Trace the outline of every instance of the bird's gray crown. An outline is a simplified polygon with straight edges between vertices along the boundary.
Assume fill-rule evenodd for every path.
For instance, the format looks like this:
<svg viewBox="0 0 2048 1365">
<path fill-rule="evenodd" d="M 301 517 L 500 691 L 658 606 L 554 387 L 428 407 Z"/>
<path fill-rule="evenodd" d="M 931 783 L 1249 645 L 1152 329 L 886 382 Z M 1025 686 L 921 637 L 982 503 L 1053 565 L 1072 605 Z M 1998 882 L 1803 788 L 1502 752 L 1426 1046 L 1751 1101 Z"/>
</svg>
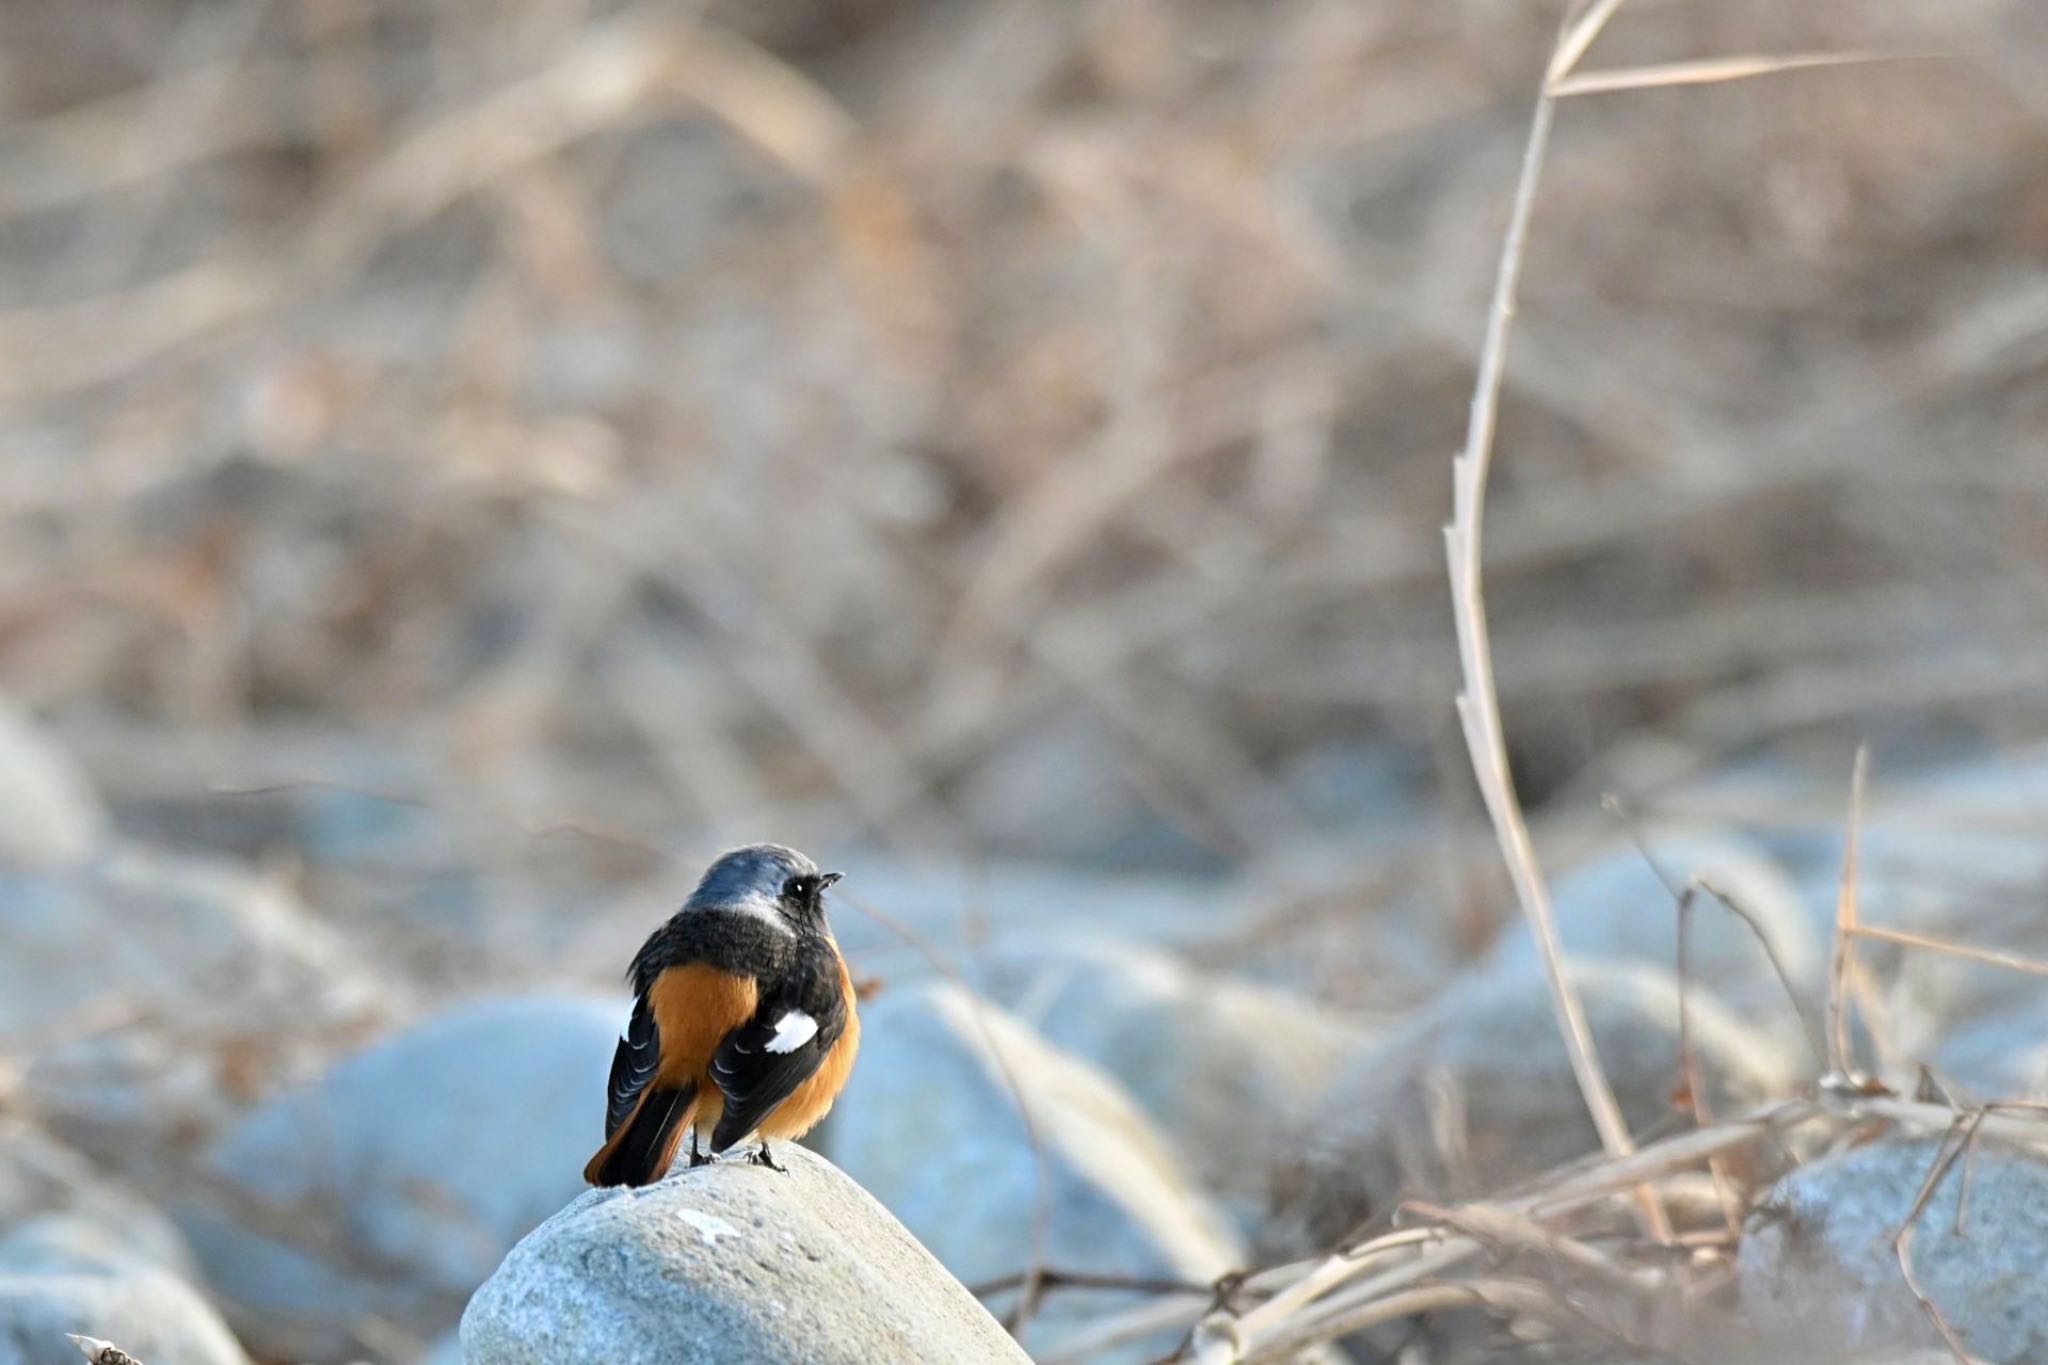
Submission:
<svg viewBox="0 0 2048 1365">
<path fill-rule="evenodd" d="M 730 850 L 713 862 L 686 903 L 684 909 L 739 908 L 774 903 L 788 878 L 801 875 L 816 876 L 820 870 L 808 857 L 788 847 L 772 844 L 758 844 Z"/>
</svg>

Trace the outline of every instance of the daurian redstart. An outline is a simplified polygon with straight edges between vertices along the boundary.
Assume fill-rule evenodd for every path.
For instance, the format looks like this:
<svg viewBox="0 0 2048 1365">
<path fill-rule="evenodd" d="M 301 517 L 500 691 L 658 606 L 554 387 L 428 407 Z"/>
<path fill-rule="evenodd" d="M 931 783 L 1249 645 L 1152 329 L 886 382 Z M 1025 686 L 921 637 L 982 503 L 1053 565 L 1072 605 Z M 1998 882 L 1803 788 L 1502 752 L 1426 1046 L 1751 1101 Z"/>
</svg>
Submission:
<svg viewBox="0 0 2048 1365">
<path fill-rule="evenodd" d="M 686 1129 L 690 1131 L 692 1166 L 711 1160 L 699 1148 L 700 1136 L 714 1156 L 757 1134 L 761 1143 L 751 1160 L 774 1167 L 767 1140 L 800 1137 L 825 1116 L 850 1074 L 860 1037 L 854 989 L 827 923 L 823 895 L 840 874 L 821 873 L 811 860 L 792 849 L 764 843 L 727 852 L 714 862 L 682 908 L 648 939 L 633 962 L 630 979 L 636 995 L 629 1023 L 615 1052 L 609 1083 L 605 1142 L 585 1167 L 585 1180 L 601 1186 L 650 1184 L 668 1172 Z"/>
</svg>

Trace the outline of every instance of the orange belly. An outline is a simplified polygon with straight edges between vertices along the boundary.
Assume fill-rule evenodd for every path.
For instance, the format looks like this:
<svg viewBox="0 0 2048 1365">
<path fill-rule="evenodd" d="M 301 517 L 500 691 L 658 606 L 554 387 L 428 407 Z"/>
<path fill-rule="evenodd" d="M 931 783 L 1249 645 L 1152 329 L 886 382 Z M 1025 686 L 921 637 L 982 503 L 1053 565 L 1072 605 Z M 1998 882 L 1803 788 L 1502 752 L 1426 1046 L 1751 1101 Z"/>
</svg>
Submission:
<svg viewBox="0 0 2048 1365">
<path fill-rule="evenodd" d="M 753 980 L 730 975 L 700 963 L 663 971 L 649 992 L 662 1042 L 661 1083 L 671 1085 L 693 1080 L 699 1088 L 692 1121 L 699 1135 L 708 1139 L 723 1113 L 723 1097 L 710 1077 L 710 1065 L 724 1036 L 750 1019 L 758 1006 L 758 988 Z M 844 961 L 838 967 L 847 1010 L 846 1026 L 818 1069 L 763 1121 L 756 1133 L 764 1139 L 800 1138 L 826 1116 L 849 1077 L 858 1049 L 860 1028 L 854 992 Z"/>
</svg>

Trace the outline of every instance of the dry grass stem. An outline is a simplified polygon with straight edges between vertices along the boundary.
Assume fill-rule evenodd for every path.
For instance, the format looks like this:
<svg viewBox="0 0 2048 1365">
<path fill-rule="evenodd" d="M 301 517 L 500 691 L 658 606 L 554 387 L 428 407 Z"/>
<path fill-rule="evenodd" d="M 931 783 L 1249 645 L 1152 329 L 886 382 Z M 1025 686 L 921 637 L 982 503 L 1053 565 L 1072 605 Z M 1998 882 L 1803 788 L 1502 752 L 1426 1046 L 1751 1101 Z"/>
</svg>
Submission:
<svg viewBox="0 0 2048 1365">
<path fill-rule="evenodd" d="M 2034 976 L 2048 976 L 2048 962 L 2005 951 L 1981 948 L 1948 940 L 1901 930 L 1859 924 L 1849 926 L 1847 932 L 1854 938 L 1890 943 L 1982 963 Z"/>
<path fill-rule="evenodd" d="M 1855 1076 L 1850 1025 L 1851 978 L 1855 968 L 1855 930 L 1858 920 L 1858 863 L 1868 766 L 1868 746 L 1859 746 L 1854 763 L 1842 871 L 1838 893 L 1827 999 L 1830 1076 L 1845 1084 Z"/>
<path fill-rule="evenodd" d="M 1577 18 L 1570 18 L 1555 47 L 1545 74 L 1545 88 L 1554 93 L 1558 84 L 1568 79 L 1582 58 L 1623 4 L 1625 0 L 1596 0 Z"/>
<path fill-rule="evenodd" d="M 1454 462 L 1454 511 L 1444 534 L 1463 682 L 1456 703 L 1474 774 L 1541 959 L 1571 1064 L 1605 1151 L 1626 1157 L 1634 1146 L 1612 1088 L 1601 1066 L 1578 993 L 1566 972 L 1551 903 L 1510 772 L 1493 668 L 1482 582 L 1485 491 L 1493 455 L 1510 329 L 1533 211 L 1556 106 L 1549 94 L 1537 98 L 1510 212 L 1474 388 L 1464 449 Z M 1645 1227 L 1658 1241 L 1669 1240 L 1670 1228 L 1653 1195 L 1645 1191 L 1640 1200 Z"/>
<path fill-rule="evenodd" d="M 1722 83 L 1802 70 L 1895 61 L 1935 59 L 1947 54 L 1918 52 L 1849 51 L 1782 54 L 1735 55 L 1715 58 L 1581 72 L 1554 81 L 1547 89 L 1555 99 L 1610 92 Z"/>
<path fill-rule="evenodd" d="M 1204 1318 L 1195 1336 L 1193 1359 L 1206 1365 L 1257 1359 L 1279 1342 L 1320 1339 L 1317 1325 L 1339 1320 L 1423 1280 L 1453 1273 L 1487 1251 L 1487 1241 L 1447 1227 L 1404 1230 L 1290 1269 L 1299 1275 L 1265 1302 L 1240 1313 L 1219 1309 Z M 1606 1158 L 1551 1174 L 1522 1196 L 1480 1203 L 1480 1220 L 1507 1218 L 1535 1221 L 1561 1217 L 1750 1146 L 1820 1118 L 1825 1110 L 1808 1101 L 1787 1101 L 1714 1126 L 1669 1138 L 1622 1158 Z M 1089 1339 L 1096 1349 L 1136 1335 L 1139 1322 L 1153 1330 L 1172 1323 L 1178 1304 L 1150 1305 L 1144 1317 L 1134 1316 L 1094 1331 Z M 1254 1289 L 1272 1281 L 1261 1275 L 1247 1282 Z M 1064 1350 L 1052 1359 L 1077 1358 Z M 1452 1211 L 1462 1217 L 1467 1205 Z"/>
</svg>

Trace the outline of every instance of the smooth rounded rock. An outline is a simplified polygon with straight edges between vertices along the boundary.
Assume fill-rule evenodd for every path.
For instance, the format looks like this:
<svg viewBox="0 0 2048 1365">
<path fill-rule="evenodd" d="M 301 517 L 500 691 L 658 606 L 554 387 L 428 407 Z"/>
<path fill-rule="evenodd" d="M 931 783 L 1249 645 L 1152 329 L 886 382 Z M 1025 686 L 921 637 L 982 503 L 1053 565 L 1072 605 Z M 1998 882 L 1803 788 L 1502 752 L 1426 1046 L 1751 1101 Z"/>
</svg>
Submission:
<svg viewBox="0 0 2048 1365">
<path fill-rule="evenodd" d="M 1618 841 L 1565 870 L 1555 881 L 1552 898 L 1562 948 L 1575 959 L 1636 962 L 1675 972 L 1678 940 L 1677 898 L 1658 874 L 1660 868 L 1682 888 L 1695 877 L 1719 890 L 1754 921 L 1756 929 L 1705 892 L 1694 896 L 1688 935 L 1688 972 L 1694 982 L 1712 987 L 1723 999 L 1770 1008 L 1773 1019 L 1796 1021 L 1756 930 L 1760 930 L 1793 983 L 1802 989 L 1817 983 L 1822 965 L 1822 948 L 1794 881 L 1755 847 L 1725 836 L 1652 832 L 1645 841 L 1658 862 L 1653 867 L 1633 841 Z M 1510 974 L 1540 971 L 1536 946 L 1524 921 L 1518 920 L 1503 933 L 1487 959 L 1490 967 Z"/>
<path fill-rule="evenodd" d="M 273 1101 L 251 1114 L 209 1153 L 209 1163 L 267 1214 L 251 1222 L 214 1203 L 178 1211 L 194 1248 L 251 1339 L 277 1355 L 346 1355 L 353 1323 L 370 1315 L 427 1331 L 445 1325 L 510 1246 L 582 1190 L 581 1166 L 602 1139 L 603 1088 L 625 1006 L 579 996 L 489 999 L 457 1007 L 342 1062 L 316 1084 Z"/>
<path fill-rule="evenodd" d="M 1940 1337 L 1909 1289 L 1892 1246 L 1893 1236 L 1913 1213 L 1924 1185 L 1936 1166 L 1939 1138 L 1875 1142 L 1803 1167 L 1774 1186 L 1750 1219 L 1739 1259 L 1742 1308 L 1763 1329 L 1795 1342 L 1824 1342 L 1854 1351 L 1941 1346 Z M 1909 1252 L 1914 1279 L 1975 1357 L 1997 1362 L 2048 1361 L 2048 1290 L 2044 1290 L 2043 1266 L 2048 1264 L 2048 1151 L 1980 1137 L 1969 1157 L 1952 1162 L 1913 1221 Z"/>
<path fill-rule="evenodd" d="M 1004 1011 L 947 983 L 885 993 L 864 1010 L 863 1052 L 825 1135 L 828 1154 L 907 1225 L 955 1276 L 972 1285 L 1016 1275 L 1031 1263 L 1042 1218 L 1045 1262 L 1067 1271 L 1178 1280 L 1201 1286 L 1241 1264 L 1243 1253 L 1229 1224 L 1189 1174 L 1175 1146 L 1109 1075 L 1052 1047 Z M 1058 1294 L 1048 1300 L 1023 1337 L 1028 1349 L 1043 1351 L 1088 1318 L 1118 1304 L 1116 1294 L 1091 1293 L 1084 1299 Z M 1148 1342 L 1115 1359 L 1155 1359 L 1173 1344 Z"/>
<path fill-rule="evenodd" d="M 990 962 L 983 978 L 992 997 L 1059 1049 L 1096 1065 L 1114 1076 L 1180 1146 L 1198 1180 L 1227 1199 L 1253 1199 L 1259 1192 L 1259 1173 L 1274 1131 L 1292 1127 L 1301 1110 L 1349 1060 L 1366 1051 L 1373 1035 L 1365 1028 L 1292 993 L 1196 970 L 1177 958 L 1144 945 L 1098 938 L 1006 953 Z"/>
<path fill-rule="evenodd" d="M 82 1358 L 68 1336 L 78 1334 L 110 1339 L 149 1365 L 248 1365 L 248 1358 L 214 1309 L 188 1283 L 143 1259 L 129 1257 L 107 1230 L 63 1214 L 21 1224 L 0 1241 L 0 1365 L 74 1365 Z"/>
<path fill-rule="evenodd" d="M 375 986 L 352 948 L 288 892 L 228 863 L 122 843 L 84 863 L 45 873 L 0 872 L 0 972 L 0 1036 L 15 1030 L 49 1030 L 55 1020 L 110 998 L 174 1015 L 190 1013 L 192 1000 L 231 991 L 243 1021 L 288 1016 L 306 1028 L 328 1019 L 360 1017 L 375 1008 Z"/>
<path fill-rule="evenodd" d="M 0 1229 L 9 1229 L 54 1215 L 81 1242 L 98 1235 L 117 1241 L 126 1256 L 188 1279 L 196 1278 L 199 1271 L 182 1236 L 167 1215 L 83 1156 L 33 1125 L 18 1119 L 0 1119 Z"/>
<path fill-rule="evenodd" d="M 461 1338 L 468 1365 L 730 1365 L 734 1362 L 804 1362 L 808 1365 L 868 1365 L 872 1362 L 1024 1362 L 1027 1358 L 984 1308 L 876 1201 L 825 1160 L 793 1144 L 777 1144 L 781 1173 L 729 1158 L 708 1167 L 682 1170 L 650 1188 L 589 1191 L 521 1241 L 474 1297 L 462 1319 Z"/>
<path fill-rule="evenodd" d="M 1547 983 L 1539 974 L 1511 978 L 1479 973 L 1454 984 L 1344 1073 L 1323 1097 L 1275 1170 L 1275 1219 L 1268 1232 L 1280 1249 L 1305 1250 L 1325 1246 L 1401 1197 L 1451 1199 L 1477 1197 L 1600 1149 L 1563 1042 Z M 1681 1082 L 1679 993 L 1674 977 L 1653 968 L 1606 962 L 1569 964 L 1603 1066 L 1628 1126 L 1638 1133 L 1670 1117 Z M 1714 1114 L 1728 1116 L 1793 1088 L 1799 1055 L 1737 1018 L 1702 989 L 1689 992 L 1690 1043 Z"/>
</svg>

